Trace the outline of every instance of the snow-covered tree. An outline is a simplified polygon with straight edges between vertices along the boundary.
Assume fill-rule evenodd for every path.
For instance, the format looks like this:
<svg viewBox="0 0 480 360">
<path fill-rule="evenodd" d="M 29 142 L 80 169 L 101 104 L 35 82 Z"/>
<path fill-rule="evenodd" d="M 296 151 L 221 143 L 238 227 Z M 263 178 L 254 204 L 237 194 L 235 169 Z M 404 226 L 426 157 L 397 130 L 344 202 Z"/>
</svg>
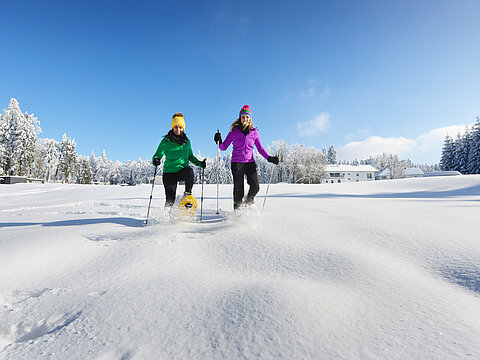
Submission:
<svg viewBox="0 0 480 360">
<path fill-rule="evenodd" d="M 138 184 L 143 183 L 148 183 L 148 179 L 149 179 L 153 176 L 154 172 L 154 167 L 151 162 L 150 160 L 142 160 L 140 157 L 136 163 L 136 166 L 132 175 L 134 183 Z"/>
<path fill-rule="evenodd" d="M 289 169 L 289 182 L 294 183 L 300 180 L 303 176 L 303 168 L 301 163 L 302 155 L 304 151 L 304 145 L 298 144 L 293 144 L 289 147 L 289 151 L 286 160 L 285 160 L 287 168 Z"/>
<path fill-rule="evenodd" d="M 230 184 L 234 181 L 230 170 L 231 156 L 230 152 L 223 156 L 220 152 L 212 161 L 208 163 L 213 165 L 207 167 L 205 173 L 205 178 L 207 183 L 217 184 L 217 180 L 220 184 Z"/>
<path fill-rule="evenodd" d="M 467 126 L 463 135 L 459 134 L 455 146 L 455 161 L 456 167 L 455 165 L 456 170 L 464 174 L 469 174 L 468 164 L 468 160 L 470 151 L 471 141 L 471 135 L 470 131 Z"/>
<path fill-rule="evenodd" d="M 5 173 L 7 158 L 6 149 L 2 142 L 1 144 L 0 142 L 0 175 L 5 175 Z"/>
<path fill-rule="evenodd" d="M 321 183 L 321 179 L 325 177 L 325 167 L 327 160 L 322 153 L 313 147 L 309 147 L 305 149 L 303 156 L 304 173 L 303 176 L 304 182 L 311 184 Z M 336 163 L 336 157 L 335 160 Z"/>
<path fill-rule="evenodd" d="M 134 184 L 133 177 L 133 170 L 136 166 L 136 162 L 128 160 L 120 166 L 119 179 L 120 183 Z"/>
<path fill-rule="evenodd" d="M 41 151 L 43 161 L 44 171 L 44 177 L 47 182 L 51 180 L 55 174 L 56 169 L 58 168 L 59 160 L 58 155 L 58 151 L 59 145 L 57 141 L 53 139 L 43 139 L 42 153 Z"/>
<path fill-rule="evenodd" d="M 78 172 L 76 178 L 77 176 L 77 182 L 81 184 L 91 184 L 92 182 L 92 171 L 89 159 L 83 156 L 78 157 L 78 167 L 77 165 Z"/>
<path fill-rule="evenodd" d="M 262 155 L 257 152 L 254 152 L 254 157 L 257 167 L 257 171 L 258 175 L 259 183 L 267 183 L 269 182 L 276 183 L 278 178 L 278 172 L 279 168 L 276 166 L 268 162 Z"/>
<path fill-rule="evenodd" d="M 121 182 L 120 174 L 122 165 L 117 159 L 115 162 L 111 161 L 109 163 L 107 176 L 108 180 L 109 183 L 114 185 L 116 184 L 120 184 Z"/>
<path fill-rule="evenodd" d="M 389 162 L 387 166 L 390 171 L 390 175 L 391 179 L 398 179 L 403 177 L 404 175 L 404 167 L 402 163 L 399 160 L 397 155 L 393 155 L 389 157 Z"/>
<path fill-rule="evenodd" d="M 328 159 L 328 152 L 326 147 L 325 146 L 322 148 L 322 152 L 325 158 Z"/>
<path fill-rule="evenodd" d="M 452 138 L 448 135 L 446 135 L 442 151 L 442 155 L 440 161 L 440 163 L 441 169 L 445 171 L 454 170 L 454 142 Z"/>
<path fill-rule="evenodd" d="M 18 101 L 14 98 L 11 98 L 9 105 L 0 118 L 0 141 L 2 154 L 0 159 L 5 174 L 21 175 L 30 175 L 32 171 L 32 167 L 35 156 L 37 136 L 41 131 L 39 121 L 34 115 L 27 112 L 23 114 L 20 109 Z"/>
<path fill-rule="evenodd" d="M 466 169 L 468 174 L 480 174 L 480 116 L 477 116 L 475 125 L 474 124 L 470 133 L 469 140 L 470 143 Z"/>
<path fill-rule="evenodd" d="M 76 173 L 77 161 L 76 144 L 74 139 L 68 138 L 64 132 L 61 142 L 59 144 L 59 166 L 58 164 L 59 175 L 63 175 L 63 180 L 68 183 L 72 181 L 72 176 Z"/>
<path fill-rule="evenodd" d="M 90 156 L 89 157 L 90 166 L 92 173 L 92 181 L 95 180 L 96 180 L 97 166 L 97 160 L 94 151 L 92 151 Z"/>
<path fill-rule="evenodd" d="M 47 182 L 53 177 L 58 166 L 58 144 L 56 140 L 52 139 L 46 139 L 38 138 L 36 145 L 35 157 L 32 169 L 32 175 L 36 178 L 44 179 Z"/>
<path fill-rule="evenodd" d="M 284 182 L 288 181 L 288 175 L 289 177 L 286 161 L 288 157 L 289 148 L 286 142 L 282 140 L 277 140 L 272 142 L 272 143 L 268 148 L 268 153 L 279 157 L 279 162 L 278 167 L 276 172 L 277 176 L 276 182 Z"/>
<path fill-rule="evenodd" d="M 106 155 L 106 151 L 104 150 L 103 149 L 102 154 L 99 158 L 96 159 L 96 170 L 94 180 L 101 182 L 106 182 L 108 181 L 109 169 L 109 161 Z"/>
<path fill-rule="evenodd" d="M 337 154 L 335 149 L 333 145 L 329 147 L 327 155 L 328 163 L 332 165 L 337 164 Z"/>
</svg>

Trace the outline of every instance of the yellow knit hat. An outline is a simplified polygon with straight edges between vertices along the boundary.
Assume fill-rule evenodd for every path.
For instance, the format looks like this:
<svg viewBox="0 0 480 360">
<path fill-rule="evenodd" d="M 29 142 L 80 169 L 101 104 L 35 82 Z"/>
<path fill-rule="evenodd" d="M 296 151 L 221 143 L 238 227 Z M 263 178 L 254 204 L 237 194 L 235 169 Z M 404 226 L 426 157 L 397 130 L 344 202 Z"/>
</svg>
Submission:
<svg viewBox="0 0 480 360">
<path fill-rule="evenodd" d="M 174 126 L 182 126 L 184 131 L 185 131 L 185 124 L 184 117 L 182 116 L 175 116 L 172 121 L 171 128 L 173 129 Z"/>
</svg>

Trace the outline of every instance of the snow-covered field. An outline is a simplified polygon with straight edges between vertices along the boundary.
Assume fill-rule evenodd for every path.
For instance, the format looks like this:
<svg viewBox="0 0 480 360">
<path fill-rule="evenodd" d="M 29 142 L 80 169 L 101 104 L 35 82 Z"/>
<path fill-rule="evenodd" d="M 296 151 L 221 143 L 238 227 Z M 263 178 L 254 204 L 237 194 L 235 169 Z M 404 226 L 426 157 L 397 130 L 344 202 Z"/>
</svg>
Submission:
<svg viewBox="0 0 480 360">
<path fill-rule="evenodd" d="M 271 185 L 264 213 L 252 209 L 240 216 L 232 214 L 231 185 L 220 186 L 220 207 L 228 219 L 223 222 L 169 224 L 161 217 L 164 199 L 162 186 L 155 187 L 149 226 L 143 225 L 151 187 L 146 185 L 133 187 L 44 184 L 0 185 L 0 359 L 396 359 L 480 359 L 480 176 L 459 176 L 358 183 L 315 185 Z M 206 185 L 204 211 L 205 219 L 212 219 L 216 208 L 216 185 Z M 261 208 L 266 186 L 262 185 L 256 207 Z M 194 185 L 194 195 L 200 200 L 201 185 Z"/>
</svg>

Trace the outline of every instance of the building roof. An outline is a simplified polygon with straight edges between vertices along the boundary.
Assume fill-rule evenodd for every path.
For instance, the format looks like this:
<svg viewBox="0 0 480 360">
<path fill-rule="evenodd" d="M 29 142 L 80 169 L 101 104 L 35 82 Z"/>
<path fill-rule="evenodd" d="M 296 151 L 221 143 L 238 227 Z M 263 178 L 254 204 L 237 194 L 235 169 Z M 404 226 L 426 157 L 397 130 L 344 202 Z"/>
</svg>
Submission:
<svg viewBox="0 0 480 360">
<path fill-rule="evenodd" d="M 409 176 L 418 175 L 422 175 L 425 173 L 419 168 L 416 167 L 412 168 L 404 168 L 403 174 Z"/>
<path fill-rule="evenodd" d="M 390 172 L 388 168 L 381 170 L 375 174 L 376 177 L 389 176 L 390 176 Z"/>
<path fill-rule="evenodd" d="M 413 167 L 415 168 L 404 168 L 403 171 L 403 175 L 408 176 L 420 175 L 424 175 L 423 171 L 419 168 Z M 386 168 L 376 173 L 376 177 L 386 176 L 390 176 L 390 172 L 389 168 Z"/>
<path fill-rule="evenodd" d="M 325 170 L 327 172 L 377 172 L 377 169 L 370 165 L 326 165 Z"/>
</svg>

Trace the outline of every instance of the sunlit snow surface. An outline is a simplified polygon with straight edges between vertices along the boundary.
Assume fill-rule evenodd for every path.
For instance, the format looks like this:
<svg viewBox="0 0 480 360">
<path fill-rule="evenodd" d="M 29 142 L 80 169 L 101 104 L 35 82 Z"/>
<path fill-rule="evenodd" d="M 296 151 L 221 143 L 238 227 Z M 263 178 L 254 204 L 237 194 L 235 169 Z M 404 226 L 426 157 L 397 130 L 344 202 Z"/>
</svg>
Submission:
<svg viewBox="0 0 480 360">
<path fill-rule="evenodd" d="M 206 185 L 203 207 L 204 223 L 169 221 L 163 212 L 164 195 L 162 185 L 155 186 L 149 224 L 144 226 L 151 186 L 132 187 L 47 184 L 0 185 L 0 359 L 371 359 L 480 359 L 480 175 L 356 183 L 313 185 L 271 184 L 263 215 L 262 210 L 266 185 L 262 185 L 255 207 L 233 215 L 231 185 L 220 186 L 219 208 L 226 221 L 216 221 L 216 185 Z M 196 184 L 193 191 L 200 204 L 201 186 Z"/>
</svg>

